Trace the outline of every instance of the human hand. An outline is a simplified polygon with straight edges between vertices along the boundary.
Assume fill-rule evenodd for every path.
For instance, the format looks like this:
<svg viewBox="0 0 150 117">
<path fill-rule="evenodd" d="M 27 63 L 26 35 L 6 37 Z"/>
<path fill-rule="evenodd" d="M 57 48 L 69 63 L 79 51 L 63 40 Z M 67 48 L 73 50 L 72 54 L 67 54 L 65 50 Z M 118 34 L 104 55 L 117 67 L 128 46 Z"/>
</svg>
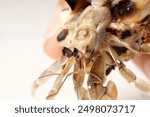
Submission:
<svg viewBox="0 0 150 117">
<path fill-rule="evenodd" d="M 150 55 L 142 55 L 135 57 L 133 60 L 134 62 L 137 66 L 138 67 L 150 78 Z"/>
<path fill-rule="evenodd" d="M 68 5 L 63 1 L 65 0 L 60 0 L 57 8 L 56 9 L 55 14 L 54 12 L 54 16 L 52 20 L 52 22 L 51 20 L 48 26 L 48 29 L 46 34 L 45 39 L 46 40 L 44 44 L 44 50 L 47 54 L 48 56 L 52 58 L 57 59 L 60 57 L 62 48 L 62 45 L 61 45 L 57 42 L 56 37 L 57 36 L 56 33 L 51 34 L 53 33 L 51 32 L 59 26 L 59 24 L 60 20 L 59 15 L 62 9 L 67 8 L 68 8 Z M 142 56 L 135 57 L 133 60 L 138 67 L 149 77 L 150 77 L 150 55 L 140 55 Z"/>
<path fill-rule="evenodd" d="M 52 58 L 57 59 L 60 57 L 62 48 L 62 45 L 57 42 L 56 38 L 57 36 L 55 31 L 53 30 L 57 30 L 57 29 L 60 25 L 60 16 L 59 14 L 61 13 L 62 9 L 68 8 L 69 7 L 65 1 L 63 0 L 59 0 L 59 2 L 54 14 L 52 19 L 48 25 L 48 28 L 45 36 L 44 49 L 44 50 L 48 56 Z"/>
</svg>

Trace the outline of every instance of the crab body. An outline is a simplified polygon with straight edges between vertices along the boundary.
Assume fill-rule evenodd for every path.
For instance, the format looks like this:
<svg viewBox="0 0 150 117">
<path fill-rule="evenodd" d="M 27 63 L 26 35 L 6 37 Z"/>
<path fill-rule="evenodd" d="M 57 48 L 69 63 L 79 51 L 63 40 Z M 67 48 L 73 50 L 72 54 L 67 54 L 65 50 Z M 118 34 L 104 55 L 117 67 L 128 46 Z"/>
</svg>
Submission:
<svg viewBox="0 0 150 117">
<path fill-rule="evenodd" d="M 33 89 L 36 89 L 39 85 L 43 81 L 49 77 L 54 74 L 58 76 L 56 80 L 52 89 L 46 99 L 53 99 L 59 91 L 68 76 L 73 75 L 73 79 L 75 91 L 77 94 L 78 99 L 84 100 L 90 99 L 94 100 L 105 99 L 117 99 L 117 88 L 114 82 L 110 80 L 105 87 L 104 84 L 107 80 L 107 76 L 113 69 L 117 68 L 122 75 L 129 83 L 132 82 L 136 87 L 145 92 L 150 93 L 150 84 L 143 80 L 136 77 L 136 75 L 129 69 L 125 66 L 124 62 L 132 59 L 135 55 L 144 54 L 150 54 L 150 45 L 149 41 L 150 35 L 150 11 L 149 13 L 150 5 L 150 1 L 148 0 L 139 1 L 135 0 L 66 0 L 70 6 L 72 11 L 71 16 L 66 22 L 61 29 L 60 33 L 58 34 L 57 39 L 59 42 L 63 43 L 64 47 L 62 51 L 62 55 L 59 60 L 58 60 L 41 74 L 41 76 L 35 81 Z M 83 84 L 86 74 L 88 74 L 87 83 L 87 88 L 83 87 Z M 74 66 L 74 71 L 68 73 L 72 66 Z M 61 69 L 61 73 L 57 74 L 57 69 Z"/>
</svg>

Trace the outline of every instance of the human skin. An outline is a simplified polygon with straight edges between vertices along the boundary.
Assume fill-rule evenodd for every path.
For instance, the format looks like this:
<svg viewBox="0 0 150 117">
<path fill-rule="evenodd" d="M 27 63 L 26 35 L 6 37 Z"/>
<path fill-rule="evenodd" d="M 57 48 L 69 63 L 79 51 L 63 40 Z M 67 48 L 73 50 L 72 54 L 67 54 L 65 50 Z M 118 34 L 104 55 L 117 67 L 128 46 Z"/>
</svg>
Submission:
<svg viewBox="0 0 150 117">
<path fill-rule="evenodd" d="M 59 15 L 62 9 L 67 8 L 68 8 L 68 5 L 63 1 L 65 0 L 60 0 L 58 5 L 55 11 L 54 15 L 49 24 L 48 27 L 45 37 L 45 40 L 43 48 L 47 55 L 52 58 L 54 59 L 58 59 L 61 55 L 61 51 L 63 46 L 59 43 L 57 42 L 56 37 L 57 36 L 55 32 L 52 30 L 58 29 L 56 28 L 60 26 L 59 22 L 60 24 L 61 20 L 60 22 L 60 17 Z M 140 70 L 141 69 L 150 79 L 150 55 L 139 55 L 141 56 L 136 56 L 133 60 L 134 62 Z"/>
</svg>

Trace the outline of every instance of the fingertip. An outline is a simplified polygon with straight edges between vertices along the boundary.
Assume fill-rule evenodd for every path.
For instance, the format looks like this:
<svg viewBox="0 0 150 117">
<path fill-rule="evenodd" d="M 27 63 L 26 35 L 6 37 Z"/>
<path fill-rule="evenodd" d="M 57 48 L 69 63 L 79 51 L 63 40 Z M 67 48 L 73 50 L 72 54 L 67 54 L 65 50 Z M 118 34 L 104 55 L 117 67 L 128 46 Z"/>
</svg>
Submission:
<svg viewBox="0 0 150 117">
<path fill-rule="evenodd" d="M 46 54 L 50 57 L 54 59 L 59 59 L 60 55 L 61 57 L 62 45 L 60 45 L 54 37 L 52 37 L 47 39 L 46 40 L 44 43 L 43 49 Z"/>
<path fill-rule="evenodd" d="M 50 57 L 54 59 L 58 59 L 61 55 L 62 47 L 63 46 L 59 44 L 56 39 L 56 33 L 58 29 L 60 26 L 60 13 L 63 8 L 67 8 L 68 7 L 65 1 L 64 0 L 60 0 L 53 16 L 51 20 L 48 25 L 47 31 L 44 38 L 45 41 L 43 47 L 44 52 Z"/>
</svg>

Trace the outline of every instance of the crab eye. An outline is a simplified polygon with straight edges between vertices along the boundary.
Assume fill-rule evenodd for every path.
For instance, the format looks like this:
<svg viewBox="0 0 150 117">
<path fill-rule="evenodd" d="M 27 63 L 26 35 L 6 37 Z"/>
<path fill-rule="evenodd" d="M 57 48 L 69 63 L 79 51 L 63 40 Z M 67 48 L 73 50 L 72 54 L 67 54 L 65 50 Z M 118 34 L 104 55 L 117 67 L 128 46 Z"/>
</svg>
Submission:
<svg viewBox="0 0 150 117">
<path fill-rule="evenodd" d="M 112 16 L 114 16 L 116 18 L 124 17 L 130 15 L 134 12 L 136 8 L 136 4 L 133 2 L 129 0 L 124 0 L 120 1 L 117 5 L 112 8 Z"/>
</svg>

